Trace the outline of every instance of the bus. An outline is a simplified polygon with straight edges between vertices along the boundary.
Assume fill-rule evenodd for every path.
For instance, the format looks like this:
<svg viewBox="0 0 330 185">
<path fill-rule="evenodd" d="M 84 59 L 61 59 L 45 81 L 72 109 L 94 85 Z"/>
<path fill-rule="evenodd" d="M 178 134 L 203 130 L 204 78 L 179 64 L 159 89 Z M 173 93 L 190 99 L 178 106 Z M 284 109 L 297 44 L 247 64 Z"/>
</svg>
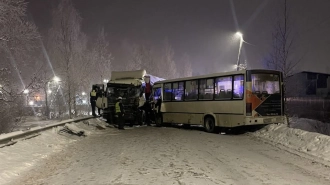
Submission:
<svg viewBox="0 0 330 185">
<path fill-rule="evenodd" d="M 157 126 L 166 123 L 174 123 L 188 125 L 202 125 L 207 132 L 214 132 L 219 128 L 231 128 L 243 126 L 258 125 L 262 125 L 274 123 L 284 123 L 284 119 L 283 75 L 280 71 L 259 69 L 254 69 L 250 70 L 243 70 L 231 72 L 218 73 L 200 76 L 174 79 L 156 82 L 153 87 L 153 98 L 161 104 L 156 121 Z"/>
</svg>

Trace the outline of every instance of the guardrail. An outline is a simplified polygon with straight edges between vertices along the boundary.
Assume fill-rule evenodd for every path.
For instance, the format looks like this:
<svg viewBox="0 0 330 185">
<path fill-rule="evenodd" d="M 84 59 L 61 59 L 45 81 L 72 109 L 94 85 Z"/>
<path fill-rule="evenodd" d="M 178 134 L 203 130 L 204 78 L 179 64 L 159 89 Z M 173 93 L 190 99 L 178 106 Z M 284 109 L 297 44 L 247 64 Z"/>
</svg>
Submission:
<svg viewBox="0 0 330 185">
<path fill-rule="evenodd" d="M 0 148 L 4 146 L 6 146 L 14 144 L 18 141 L 14 141 L 31 135 L 33 135 L 34 136 L 28 138 L 31 138 L 37 136 L 32 134 L 34 134 L 38 133 L 42 131 L 50 129 L 54 127 L 61 126 L 65 125 L 66 123 L 77 122 L 89 119 L 94 118 L 93 116 L 89 116 L 87 117 L 72 119 L 70 119 L 48 125 L 47 125 L 43 127 L 38 126 L 25 131 L 18 131 L 6 134 L 3 135 L 5 136 L 0 135 Z M 28 139 L 27 137 L 26 139 Z"/>
</svg>

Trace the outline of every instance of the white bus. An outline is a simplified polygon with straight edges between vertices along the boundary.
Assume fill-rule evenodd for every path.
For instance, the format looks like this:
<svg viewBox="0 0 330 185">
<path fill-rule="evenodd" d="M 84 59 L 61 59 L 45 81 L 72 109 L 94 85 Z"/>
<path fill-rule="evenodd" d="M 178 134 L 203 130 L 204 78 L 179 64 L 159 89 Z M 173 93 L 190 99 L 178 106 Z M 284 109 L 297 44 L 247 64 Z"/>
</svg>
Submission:
<svg viewBox="0 0 330 185">
<path fill-rule="evenodd" d="M 256 70 L 245 70 L 230 72 L 212 74 L 208 75 L 159 81 L 154 84 L 153 89 L 155 101 L 159 99 L 161 103 L 161 107 L 156 120 L 156 124 L 173 123 L 193 125 L 204 125 L 206 132 L 215 132 L 217 127 L 225 127 L 230 128 L 248 125 L 256 125 L 276 123 L 280 123 L 284 122 L 283 79 L 281 72 L 272 70 L 254 69 Z"/>
</svg>

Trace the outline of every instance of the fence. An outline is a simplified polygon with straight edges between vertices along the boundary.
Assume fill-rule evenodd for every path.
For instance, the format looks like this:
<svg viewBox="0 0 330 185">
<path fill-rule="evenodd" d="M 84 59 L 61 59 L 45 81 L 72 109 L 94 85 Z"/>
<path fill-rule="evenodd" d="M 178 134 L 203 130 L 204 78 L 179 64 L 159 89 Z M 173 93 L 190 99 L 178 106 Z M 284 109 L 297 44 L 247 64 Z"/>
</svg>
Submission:
<svg viewBox="0 0 330 185">
<path fill-rule="evenodd" d="M 303 118 L 307 118 L 321 121 L 330 123 L 330 99 L 321 98 L 317 97 L 289 97 L 291 98 L 287 98 L 287 102 L 286 107 L 287 105 L 289 115 Z"/>
</svg>

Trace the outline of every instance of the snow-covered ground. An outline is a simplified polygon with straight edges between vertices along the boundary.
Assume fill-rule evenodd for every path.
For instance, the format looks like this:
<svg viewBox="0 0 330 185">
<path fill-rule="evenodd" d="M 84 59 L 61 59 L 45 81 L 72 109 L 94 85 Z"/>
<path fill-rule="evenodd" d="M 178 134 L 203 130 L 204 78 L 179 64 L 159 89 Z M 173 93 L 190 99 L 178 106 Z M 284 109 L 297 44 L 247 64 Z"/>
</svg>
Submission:
<svg viewBox="0 0 330 185">
<path fill-rule="evenodd" d="M 51 155 L 53 155 L 64 150 L 68 147 L 73 143 L 84 138 L 66 133 L 59 134 L 59 131 L 65 127 L 61 126 L 45 131 L 39 136 L 26 140 L 18 142 L 14 145 L 9 146 L 0 148 L 0 184 L 5 184 L 9 182 L 16 177 L 20 176 L 21 172 L 27 171 L 31 169 L 41 161 Z M 86 121 L 78 123 L 68 124 L 70 128 L 78 130 L 84 130 L 87 136 L 96 133 L 100 131 L 96 127 L 96 125 L 104 125 L 103 121 L 95 120 L 90 121 Z M 25 122 L 27 128 L 27 125 L 42 126 L 53 123 L 58 121 L 44 121 L 40 120 L 33 123 L 31 121 Z M 11 132 L 13 133 L 4 134 L 0 135 L 2 137 L 14 134 L 21 131 Z M 24 128 L 24 126 L 20 128 Z"/>
<path fill-rule="evenodd" d="M 206 133 L 198 129 L 188 129 L 145 127 L 135 127 L 122 131 L 112 128 L 107 128 L 99 131 L 96 126 L 105 128 L 102 119 L 91 119 L 74 125 L 73 129 L 82 129 L 86 131 L 88 137 L 80 137 L 67 134 L 59 135 L 55 129 L 43 132 L 40 136 L 24 141 L 8 147 L 0 148 L 0 184 L 140 184 L 230 184 L 312 184 L 330 184 L 330 169 L 325 166 L 329 160 L 329 145 L 330 137 L 316 133 L 308 132 L 298 129 L 289 128 L 284 124 L 267 126 L 257 132 L 240 135 L 220 135 Z M 291 123 L 301 126 L 308 122 L 304 119 L 294 119 Z"/>
<path fill-rule="evenodd" d="M 290 118 L 290 124 L 292 128 L 288 128 L 288 125 L 282 124 L 277 125 L 275 124 L 266 126 L 266 127 L 256 132 L 252 133 L 252 135 L 262 139 L 270 143 L 279 145 L 284 146 L 291 151 L 299 152 L 314 158 L 314 160 L 320 161 L 320 160 L 325 160 L 327 164 L 330 164 L 330 136 L 325 135 L 316 133 L 318 127 L 322 127 L 324 131 L 330 128 L 330 124 L 317 121 L 309 119 L 301 118 Z"/>
</svg>

